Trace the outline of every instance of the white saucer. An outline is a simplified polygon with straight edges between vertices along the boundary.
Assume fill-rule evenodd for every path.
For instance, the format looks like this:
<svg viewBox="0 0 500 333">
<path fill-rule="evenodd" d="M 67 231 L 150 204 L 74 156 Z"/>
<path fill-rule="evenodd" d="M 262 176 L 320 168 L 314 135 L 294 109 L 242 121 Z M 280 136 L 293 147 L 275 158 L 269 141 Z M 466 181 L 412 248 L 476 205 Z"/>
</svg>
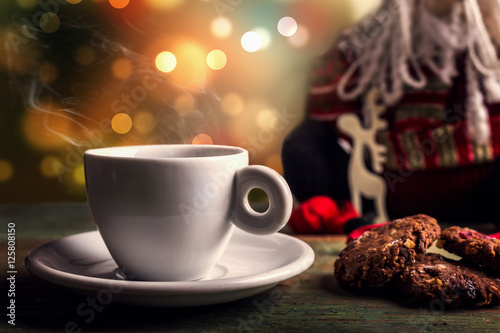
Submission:
<svg viewBox="0 0 500 333">
<path fill-rule="evenodd" d="M 210 274 L 202 280 L 185 282 L 158 282 L 122 280 L 118 273 L 118 268 L 97 231 L 68 236 L 45 244 L 31 251 L 26 258 L 26 266 L 30 272 L 53 283 L 73 289 L 78 292 L 95 298 L 102 303 L 114 302 L 145 306 L 177 307 L 207 305 L 233 301 L 254 295 L 271 288 L 277 284 L 306 270 L 314 262 L 314 252 L 306 243 L 298 239 L 284 234 L 278 233 L 267 236 L 256 236 L 236 229 L 225 252 Z"/>
</svg>

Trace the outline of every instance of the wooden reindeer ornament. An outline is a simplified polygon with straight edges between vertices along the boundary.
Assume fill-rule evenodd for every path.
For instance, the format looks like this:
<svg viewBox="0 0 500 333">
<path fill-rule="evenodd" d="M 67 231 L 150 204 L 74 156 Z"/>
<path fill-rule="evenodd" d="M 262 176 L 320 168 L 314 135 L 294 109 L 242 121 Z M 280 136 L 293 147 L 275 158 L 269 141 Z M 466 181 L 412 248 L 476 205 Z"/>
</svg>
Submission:
<svg viewBox="0 0 500 333">
<path fill-rule="evenodd" d="M 386 160 L 385 154 L 387 149 L 382 145 L 376 142 L 376 133 L 380 130 L 387 128 L 387 122 L 379 117 L 385 110 L 385 106 L 377 103 L 379 96 L 378 90 L 372 89 L 367 96 L 367 106 L 369 110 L 370 118 L 370 125 L 367 129 L 363 127 L 359 118 L 353 114 L 345 114 L 339 117 L 337 123 L 339 129 L 351 138 L 353 147 L 350 158 L 348 168 L 348 179 L 352 203 L 359 213 L 362 213 L 362 197 L 373 200 L 377 216 L 374 220 L 374 224 L 388 221 L 386 209 L 386 184 L 384 178 L 379 175 L 383 170 L 383 164 Z M 366 149 L 369 150 L 373 172 L 366 167 L 365 154 Z"/>
</svg>

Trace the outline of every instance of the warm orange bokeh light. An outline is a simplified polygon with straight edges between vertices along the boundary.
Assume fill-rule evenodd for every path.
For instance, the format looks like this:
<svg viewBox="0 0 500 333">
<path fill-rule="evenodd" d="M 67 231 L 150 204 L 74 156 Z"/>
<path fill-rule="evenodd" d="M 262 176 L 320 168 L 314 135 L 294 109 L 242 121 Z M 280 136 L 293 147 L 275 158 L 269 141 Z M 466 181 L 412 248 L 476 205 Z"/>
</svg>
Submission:
<svg viewBox="0 0 500 333">
<path fill-rule="evenodd" d="M 174 107 L 177 113 L 181 115 L 186 116 L 190 114 L 194 111 L 196 107 L 196 103 L 195 99 L 191 96 L 187 94 L 183 94 L 181 95 L 180 95 L 176 98 L 174 103 Z"/>
<path fill-rule="evenodd" d="M 131 76 L 131 75 L 133 71 L 133 66 L 130 60 L 126 58 L 119 58 L 114 61 L 112 65 L 112 69 L 111 69 L 114 76 L 115 77 L 122 80 L 126 79 Z"/>
<path fill-rule="evenodd" d="M 265 108 L 258 112 L 256 120 L 257 121 L 257 125 L 261 128 L 269 128 L 276 120 L 276 116 L 273 110 L 268 108 Z"/>
<path fill-rule="evenodd" d="M 178 60 L 175 72 L 172 73 L 172 78 L 179 84 L 193 88 L 201 88 L 205 84 L 207 72 L 206 71 L 207 67 L 206 60 L 207 53 L 201 45 L 192 41 L 181 41 L 175 47 L 174 52 Z"/>
<path fill-rule="evenodd" d="M 133 119 L 134 130 L 141 134 L 147 134 L 153 130 L 156 121 L 153 115 L 148 111 L 138 111 L 140 112 L 136 113 Z"/>
<path fill-rule="evenodd" d="M 118 113 L 112 118 L 111 123 L 112 128 L 116 133 L 121 134 L 125 134 L 129 132 L 131 130 L 132 126 L 132 120 L 130 116 L 128 114 L 124 113 Z"/>
<path fill-rule="evenodd" d="M 44 177 L 51 178 L 55 177 L 60 174 L 61 171 L 63 166 L 61 160 L 58 158 L 54 156 L 49 155 L 49 156 L 44 157 L 40 163 L 40 171 Z"/>
<path fill-rule="evenodd" d="M 145 2 L 149 4 L 153 9 L 158 10 L 169 10 L 173 9 L 183 3 L 184 0 L 145 0 Z"/>
<path fill-rule="evenodd" d="M 192 144 L 204 144 L 209 145 L 213 144 L 213 140 L 212 139 L 209 135 L 205 134 L 202 133 L 195 136 L 192 141 Z"/>
<path fill-rule="evenodd" d="M 243 110 L 244 108 L 244 101 L 242 97 L 238 94 L 236 93 L 228 93 L 223 97 L 221 102 L 222 110 L 228 115 L 232 116 L 236 116 L 240 114 Z"/>
<path fill-rule="evenodd" d="M 22 128 L 23 134 L 28 143 L 37 148 L 44 149 L 58 148 L 64 146 L 68 141 L 73 140 L 75 123 L 69 114 L 65 113 L 62 111 L 55 111 L 48 109 L 44 111 L 28 111 L 24 117 L 22 124 Z"/>
<path fill-rule="evenodd" d="M 121 9 L 126 7 L 129 3 L 129 0 L 109 0 L 110 5 L 115 8 L 117 9 Z"/>
<path fill-rule="evenodd" d="M 13 174 L 13 167 L 11 163 L 9 161 L 5 160 L 0 160 L 0 182 L 5 182 L 12 178 Z"/>
</svg>

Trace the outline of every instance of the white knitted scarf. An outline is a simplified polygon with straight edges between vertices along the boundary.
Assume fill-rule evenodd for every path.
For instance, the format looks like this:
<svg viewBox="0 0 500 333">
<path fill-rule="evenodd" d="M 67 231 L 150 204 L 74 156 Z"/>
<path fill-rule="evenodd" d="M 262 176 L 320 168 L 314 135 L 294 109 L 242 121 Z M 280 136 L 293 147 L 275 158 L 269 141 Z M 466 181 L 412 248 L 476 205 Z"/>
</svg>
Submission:
<svg viewBox="0 0 500 333">
<path fill-rule="evenodd" d="M 489 103 L 500 102 L 500 71 L 497 53 L 483 20 L 477 0 L 465 0 L 456 3 L 449 17 L 439 18 L 428 12 L 421 0 L 386 0 L 381 8 L 389 17 L 378 34 L 373 34 L 359 52 L 357 57 L 340 79 L 336 88 L 340 98 L 348 101 L 364 96 L 368 89 L 375 87 L 380 90 L 383 101 L 388 105 L 395 105 L 403 95 L 404 86 L 416 89 L 425 87 L 427 80 L 420 66 L 426 66 L 431 70 L 445 83 L 450 84 L 457 71 L 455 65 L 455 54 L 466 51 L 467 98 L 465 106 L 469 136 L 478 144 L 486 144 L 490 137 L 489 117 L 484 102 L 484 96 Z M 365 19 L 361 26 L 369 24 L 368 20 L 374 20 L 373 16 Z M 351 33 L 360 33 L 354 28 Z M 485 95 L 481 92 L 481 82 Z"/>
</svg>

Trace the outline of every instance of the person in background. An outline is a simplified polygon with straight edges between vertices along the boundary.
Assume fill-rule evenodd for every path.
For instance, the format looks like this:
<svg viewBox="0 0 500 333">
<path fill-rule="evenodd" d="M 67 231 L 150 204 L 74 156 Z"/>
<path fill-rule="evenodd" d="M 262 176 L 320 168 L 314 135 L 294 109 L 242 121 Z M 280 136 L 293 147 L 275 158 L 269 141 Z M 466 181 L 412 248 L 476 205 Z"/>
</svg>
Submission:
<svg viewBox="0 0 500 333">
<path fill-rule="evenodd" d="M 389 217 L 394 218 L 423 213 L 448 221 L 500 221 L 496 208 L 500 203 L 500 65 L 498 55 L 500 40 L 500 0 L 385 0 L 377 11 L 341 35 L 330 50 L 314 63 L 305 120 L 286 137 L 282 149 L 284 175 L 296 199 L 301 203 L 316 197 L 328 197 L 337 202 L 351 200 L 347 177 L 349 157 L 349 138 L 338 129 L 337 120 L 340 115 L 348 113 L 356 114 L 367 127 L 369 119 L 366 98 L 370 89 L 376 88 L 379 92 L 379 102 L 387 108 L 382 116 L 389 126 L 377 134 L 377 141 L 386 147 L 386 161 L 381 175 L 387 183 L 386 205 Z"/>
</svg>

